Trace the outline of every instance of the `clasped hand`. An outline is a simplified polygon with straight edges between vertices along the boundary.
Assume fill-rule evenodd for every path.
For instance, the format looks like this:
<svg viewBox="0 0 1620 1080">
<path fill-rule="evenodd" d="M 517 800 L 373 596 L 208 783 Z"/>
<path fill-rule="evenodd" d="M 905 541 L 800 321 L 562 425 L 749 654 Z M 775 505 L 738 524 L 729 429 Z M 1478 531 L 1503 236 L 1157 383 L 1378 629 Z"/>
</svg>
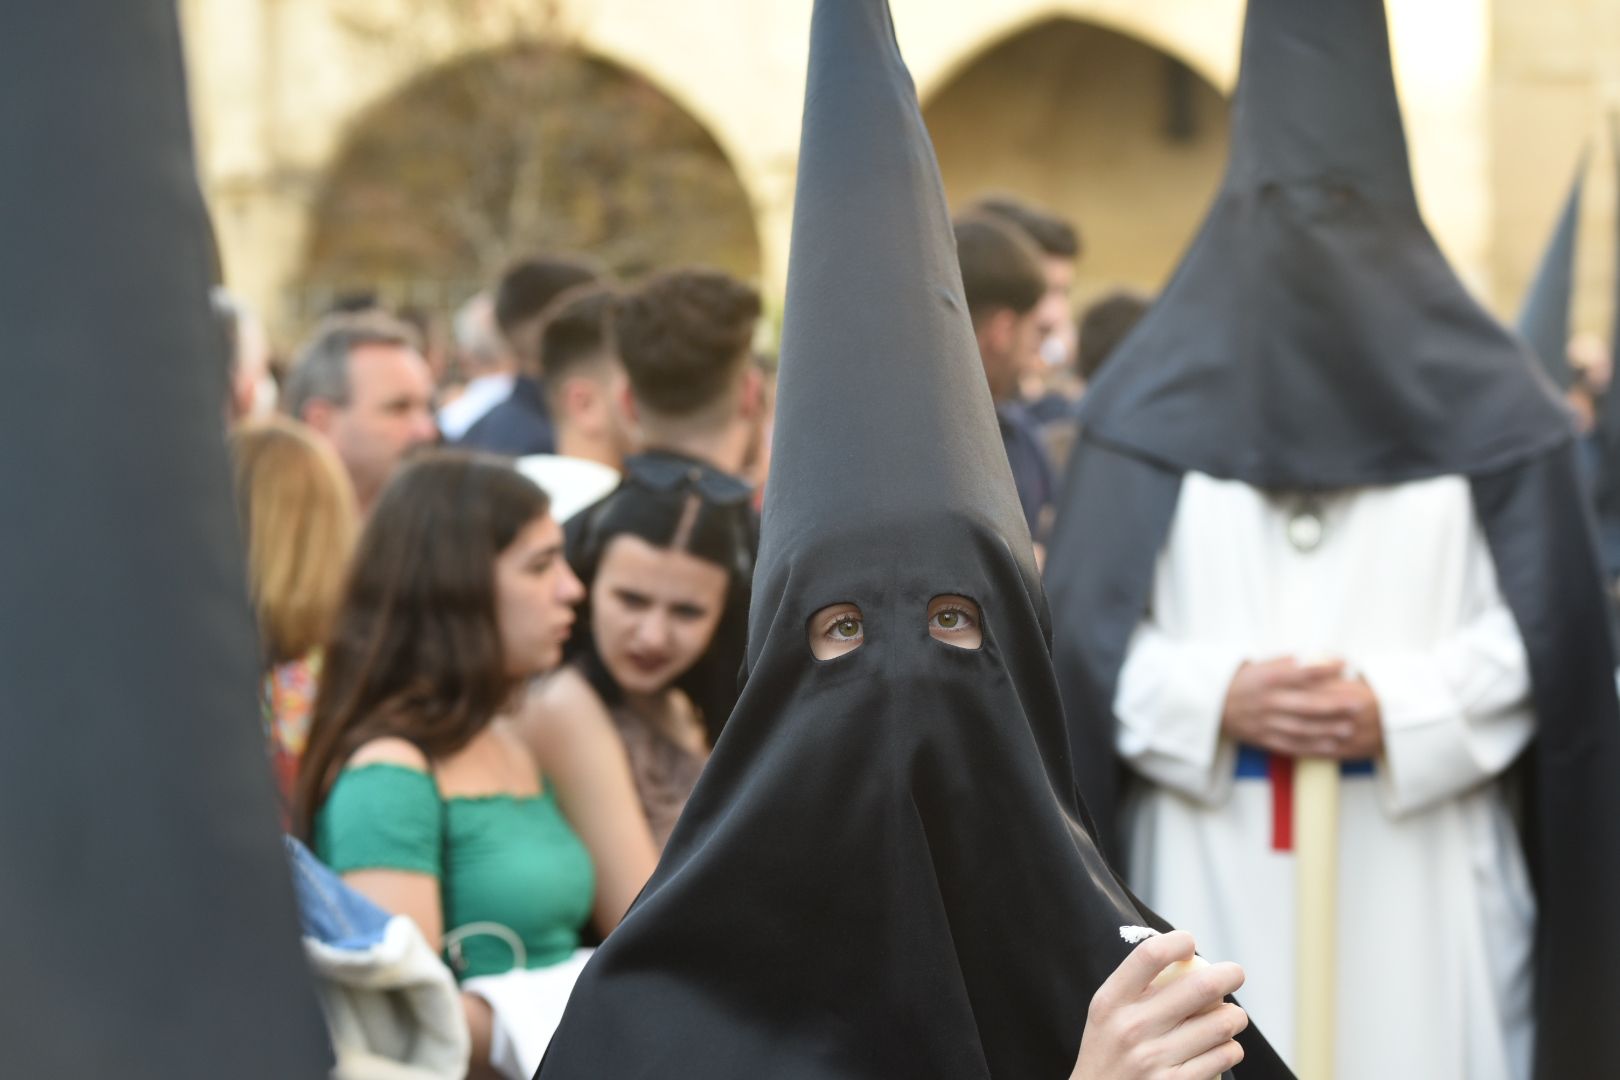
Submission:
<svg viewBox="0 0 1620 1080">
<path fill-rule="evenodd" d="M 1373 688 L 1361 677 L 1348 677 L 1343 660 L 1327 660 L 1303 664 L 1288 656 L 1269 660 L 1245 662 L 1238 670 L 1227 691 L 1221 723 L 1222 732 L 1234 740 L 1285 756 L 1357 760 L 1376 758 L 1383 750 L 1381 711 Z"/>
</svg>

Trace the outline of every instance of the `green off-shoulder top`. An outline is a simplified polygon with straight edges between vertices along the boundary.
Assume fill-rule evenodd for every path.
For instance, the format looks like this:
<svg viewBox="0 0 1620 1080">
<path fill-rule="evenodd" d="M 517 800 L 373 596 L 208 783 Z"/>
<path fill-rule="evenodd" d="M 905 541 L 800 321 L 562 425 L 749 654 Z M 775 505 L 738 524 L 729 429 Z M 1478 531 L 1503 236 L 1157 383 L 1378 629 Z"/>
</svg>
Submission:
<svg viewBox="0 0 1620 1080">
<path fill-rule="evenodd" d="M 518 967 L 543 968 L 566 959 L 580 944 L 580 932 L 591 913 L 596 883 L 590 854 L 561 813 L 550 787 L 537 796 L 497 795 L 441 799 L 433 778 L 422 770 L 378 762 L 342 770 L 315 822 L 315 850 L 318 857 L 339 874 L 375 868 L 429 874 L 439 881 L 447 941 L 455 942 L 445 955 L 460 979 L 499 973 Z"/>
</svg>

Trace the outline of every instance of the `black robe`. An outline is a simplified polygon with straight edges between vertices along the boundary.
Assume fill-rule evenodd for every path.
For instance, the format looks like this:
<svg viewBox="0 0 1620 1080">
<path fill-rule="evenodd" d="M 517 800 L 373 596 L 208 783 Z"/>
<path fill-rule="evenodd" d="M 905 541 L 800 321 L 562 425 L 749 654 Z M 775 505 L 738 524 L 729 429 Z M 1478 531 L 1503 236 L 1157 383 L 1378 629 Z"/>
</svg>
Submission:
<svg viewBox="0 0 1620 1080">
<path fill-rule="evenodd" d="M 0 401 L 0 698 L 6 733 L 0 753 L 0 1075 L 12 1080 L 119 1077 L 158 1080 L 315 1080 L 329 1072 L 331 1053 L 302 951 L 258 707 L 258 659 L 224 441 L 228 354 L 208 298 L 215 265 L 192 153 L 177 10 L 172 0 L 52 0 L 0 5 L 0 325 L 5 340 L 4 388 Z"/>
</svg>

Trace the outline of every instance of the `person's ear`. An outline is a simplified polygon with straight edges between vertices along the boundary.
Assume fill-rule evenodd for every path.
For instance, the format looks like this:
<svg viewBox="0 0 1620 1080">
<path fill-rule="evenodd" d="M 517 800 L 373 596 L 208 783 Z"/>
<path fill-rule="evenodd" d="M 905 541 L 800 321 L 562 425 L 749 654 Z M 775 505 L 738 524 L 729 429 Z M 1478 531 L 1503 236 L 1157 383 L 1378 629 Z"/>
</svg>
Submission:
<svg viewBox="0 0 1620 1080">
<path fill-rule="evenodd" d="M 625 377 L 619 380 L 616 390 L 616 397 L 619 409 L 628 423 L 634 426 L 639 424 L 639 412 L 629 380 Z"/>
<path fill-rule="evenodd" d="M 230 390 L 230 418 L 233 423 L 249 417 L 253 410 L 257 388 L 255 381 L 239 370 L 232 375 Z"/>
<path fill-rule="evenodd" d="M 1006 333 L 1005 317 L 1009 314 L 1005 308 L 995 308 L 975 315 L 972 321 L 972 325 L 977 346 L 982 357 L 995 356 L 1002 348 L 1000 342 Z"/>
<path fill-rule="evenodd" d="M 620 368 L 615 368 L 605 380 L 602 393 L 608 417 L 609 426 L 624 453 L 637 452 L 642 444 L 642 437 L 633 401 L 630 397 L 628 375 Z"/>
<path fill-rule="evenodd" d="M 312 429 L 324 435 L 330 435 L 335 423 L 337 408 L 331 401 L 323 398 L 312 398 L 304 404 L 297 418 Z"/>
<path fill-rule="evenodd" d="M 575 376 L 564 380 L 558 398 L 561 410 L 571 423 L 582 428 L 587 428 L 591 426 L 595 409 L 596 386 L 586 378 Z"/>
<path fill-rule="evenodd" d="M 998 308 L 991 313 L 986 321 L 987 343 L 997 355 L 1004 355 L 1013 349 L 1020 329 L 1021 316 L 1011 308 Z"/>
<path fill-rule="evenodd" d="M 743 372 L 738 412 L 741 419 L 753 421 L 762 417 L 764 413 L 764 386 L 763 373 L 750 362 Z"/>
</svg>

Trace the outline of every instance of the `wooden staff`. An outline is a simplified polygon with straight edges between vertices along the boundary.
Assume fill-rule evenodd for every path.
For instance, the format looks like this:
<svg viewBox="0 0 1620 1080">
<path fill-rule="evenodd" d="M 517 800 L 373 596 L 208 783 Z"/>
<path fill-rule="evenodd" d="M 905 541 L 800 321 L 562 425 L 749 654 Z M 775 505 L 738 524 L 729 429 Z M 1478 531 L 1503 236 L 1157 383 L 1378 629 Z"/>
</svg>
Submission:
<svg viewBox="0 0 1620 1080">
<path fill-rule="evenodd" d="M 1339 763 L 1333 759 L 1297 759 L 1294 779 L 1295 843 L 1297 874 L 1297 1072 L 1300 1080 L 1334 1080 L 1336 1000 L 1336 978 L 1339 782 Z"/>
</svg>

